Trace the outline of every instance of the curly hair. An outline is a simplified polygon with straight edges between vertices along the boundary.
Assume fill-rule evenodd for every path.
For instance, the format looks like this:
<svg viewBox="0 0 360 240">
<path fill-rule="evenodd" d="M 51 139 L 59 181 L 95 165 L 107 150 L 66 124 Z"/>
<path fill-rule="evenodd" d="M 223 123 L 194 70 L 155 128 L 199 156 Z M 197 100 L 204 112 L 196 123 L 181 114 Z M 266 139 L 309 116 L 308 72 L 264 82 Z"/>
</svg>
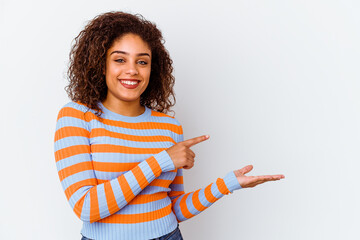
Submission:
<svg viewBox="0 0 360 240">
<path fill-rule="evenodd" d="M 165 41 L 160 30 L 156 26 L 155 24 L 147 20 L 141 14 L 133 14 L 117 11 L 119 12 L 108 12 L 97 16 L 87 24 L 75 39 L 69 55 L 69 66 L 67 74 L 69 79 L 69 83 L 65 88 L 70 99 L 75 102 L 79 102 L 91 109 L 96 110 L 96 114 L 99 118 L 102 112 L 96 102 L 105 100 L 107 93 L 107 87 L 104 72 L 106 61 L 106 53 L 116 40 L 128 33 L 132 33 L 141 37 L 143 41 L 147 43 L 152 53 L 150 81 L 146 89 L 140 97 L 140 104 L 160 112 L 167 113 L 171 107 L 175 105 L 176 100 L 173 88 L 175 81 L 173 74 L 172 60 L 164 46 Z"/>
</svg>

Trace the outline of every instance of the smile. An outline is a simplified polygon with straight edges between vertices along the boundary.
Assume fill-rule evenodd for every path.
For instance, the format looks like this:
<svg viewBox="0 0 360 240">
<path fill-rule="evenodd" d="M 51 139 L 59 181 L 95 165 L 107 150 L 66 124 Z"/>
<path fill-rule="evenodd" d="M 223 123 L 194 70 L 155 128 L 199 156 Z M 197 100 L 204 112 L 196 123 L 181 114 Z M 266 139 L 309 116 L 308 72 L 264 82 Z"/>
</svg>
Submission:
<svg viewBox="0 0 360 240">
<path fill-rule="evenodd" d="M 120 80 L 120 82 L 125 88 L 132 89 L 136 88 L 139 85 L 140 81 L 138 80 L 127 79 L 125 80 Z"/>
</svg>

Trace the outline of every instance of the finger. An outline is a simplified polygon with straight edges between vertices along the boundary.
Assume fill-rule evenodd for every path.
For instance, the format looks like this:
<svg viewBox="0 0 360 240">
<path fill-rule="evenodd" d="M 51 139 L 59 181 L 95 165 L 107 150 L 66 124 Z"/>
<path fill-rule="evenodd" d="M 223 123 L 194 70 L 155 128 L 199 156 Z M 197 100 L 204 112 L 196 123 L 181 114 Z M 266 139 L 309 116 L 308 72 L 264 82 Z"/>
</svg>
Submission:
<svg viewBox="0 0 360 240">
<path fill-rule="evenodd" d="M 265 182 L 276 181 L 280 180 L 280 178 L 266 177 L 268 178 L 258 179 L 258 180 L 251 183 L 250 182 L 250 186 L 254 187 L 254 186 L 265 183 Z"/>
<path fill-rule="evenodd" d="M 190 162 L 185 166 L 182 168 L 189 170 L 187 169 L 191 169 L 194 165 L 194 163 L 192 162 Z"/>
<path fill-rule="evenodd" d="M 192 156 L 188 156 L 187 159 L 188 162 L 190 163 L 194 163 L 195 161 L 193 157 Z"/>
<path fill-rule="evenodd" d="M 189 150 L 189 154 L 193 157 L 191 158 L 195 158 L 196 155 L 195 154 L 191 149 L 187 149 Z"/>
<path fill-rule="evenodd" d="M 253 166 L 252 165 L 248 165 L 239 170 L 242 174 L 245 174 L 249 172 L 253 169 Z"/>
<path fill-rule="evenodd" d="M 284 175 L 265 175 L 261 176 L 257 176 L 258 179 L 262 179 L 266 180 L 268 179 L 270 180 L 275 179 L 279 179 L 277 180 L 284 178 Z"/>
<path fill-rule="evenodd" d="M 183 143 L 186 145 L 184 146 L 190 147 L 194 146 L 194 145 L 206 140 L 211 136 L 208 135 L 204 135 L 197 137 L 183 141 Z"/>
</svg>

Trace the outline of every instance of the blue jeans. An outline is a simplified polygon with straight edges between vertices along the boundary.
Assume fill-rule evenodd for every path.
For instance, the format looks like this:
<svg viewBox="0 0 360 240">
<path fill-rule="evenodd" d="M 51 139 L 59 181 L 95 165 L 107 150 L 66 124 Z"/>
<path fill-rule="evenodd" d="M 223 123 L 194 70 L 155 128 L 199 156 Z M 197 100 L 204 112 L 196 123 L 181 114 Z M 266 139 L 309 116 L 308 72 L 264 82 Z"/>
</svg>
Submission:
<svg viewBox="0 0 360 240">
<path fill-rule="evenodd" d="M 183 238 L 180 231 L 179 227 L 179 223 L 177 227 L 177 228 L 171 232 L 165 235 L 158 238 L 152 239 L 150 240 L 183 240 Z M 92 239 L 86 238 L 84 235 L 81 239 L 82 240 L 94 240 Z"/>
</svg>

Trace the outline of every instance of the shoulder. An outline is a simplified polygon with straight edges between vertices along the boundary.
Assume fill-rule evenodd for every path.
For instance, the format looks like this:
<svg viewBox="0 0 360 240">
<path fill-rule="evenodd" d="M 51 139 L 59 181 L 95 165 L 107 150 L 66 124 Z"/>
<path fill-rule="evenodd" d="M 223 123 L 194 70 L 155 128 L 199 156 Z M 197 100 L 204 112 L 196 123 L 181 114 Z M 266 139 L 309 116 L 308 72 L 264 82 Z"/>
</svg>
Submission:
<svg viewBox="0 0 360 240">
<path fill-rule="evenodd" d="M 66 103 L 66 104 L 61 107 L 60 111 L 64 111 L 70 109 L 74 109 L 84 112 L 88 111 L 89 108 L 84 104 L 83 103 L 71 101 L 71 102 Z"/>
<path fill-rule="evenodd" d="M 84 119 L 86 116 L 88 111 L 93 113 L 95 111 L 91 109 L 84 104 L 83 103 L 71 101 L 67 103 L 61 107 L 58 113 L 58 119 L 64 117 L 73 117 L 81 119 Z"/>
<path fill-rule="evenodd" d="M 181 123 L 173 116 L 153 110 L 150 111 L 152 111 L 151 114 L 152 121 L 166 124 L 164 127 L 164 129 L 168 129 L 172 132 L 174 141 L 176 142 L 180 142 L 183 141 L 183 129 Z"/>
<path fill-rule="evenodd" d="M 158 119 L 163 121 L 164 122 L 170 123 L 178 126 L 181 126 L 181 123 L 173 116 L 169 115 L 165 113 L 159 112 L 155 110 L 151 110 L 151 116 Z"/>
</svg>

